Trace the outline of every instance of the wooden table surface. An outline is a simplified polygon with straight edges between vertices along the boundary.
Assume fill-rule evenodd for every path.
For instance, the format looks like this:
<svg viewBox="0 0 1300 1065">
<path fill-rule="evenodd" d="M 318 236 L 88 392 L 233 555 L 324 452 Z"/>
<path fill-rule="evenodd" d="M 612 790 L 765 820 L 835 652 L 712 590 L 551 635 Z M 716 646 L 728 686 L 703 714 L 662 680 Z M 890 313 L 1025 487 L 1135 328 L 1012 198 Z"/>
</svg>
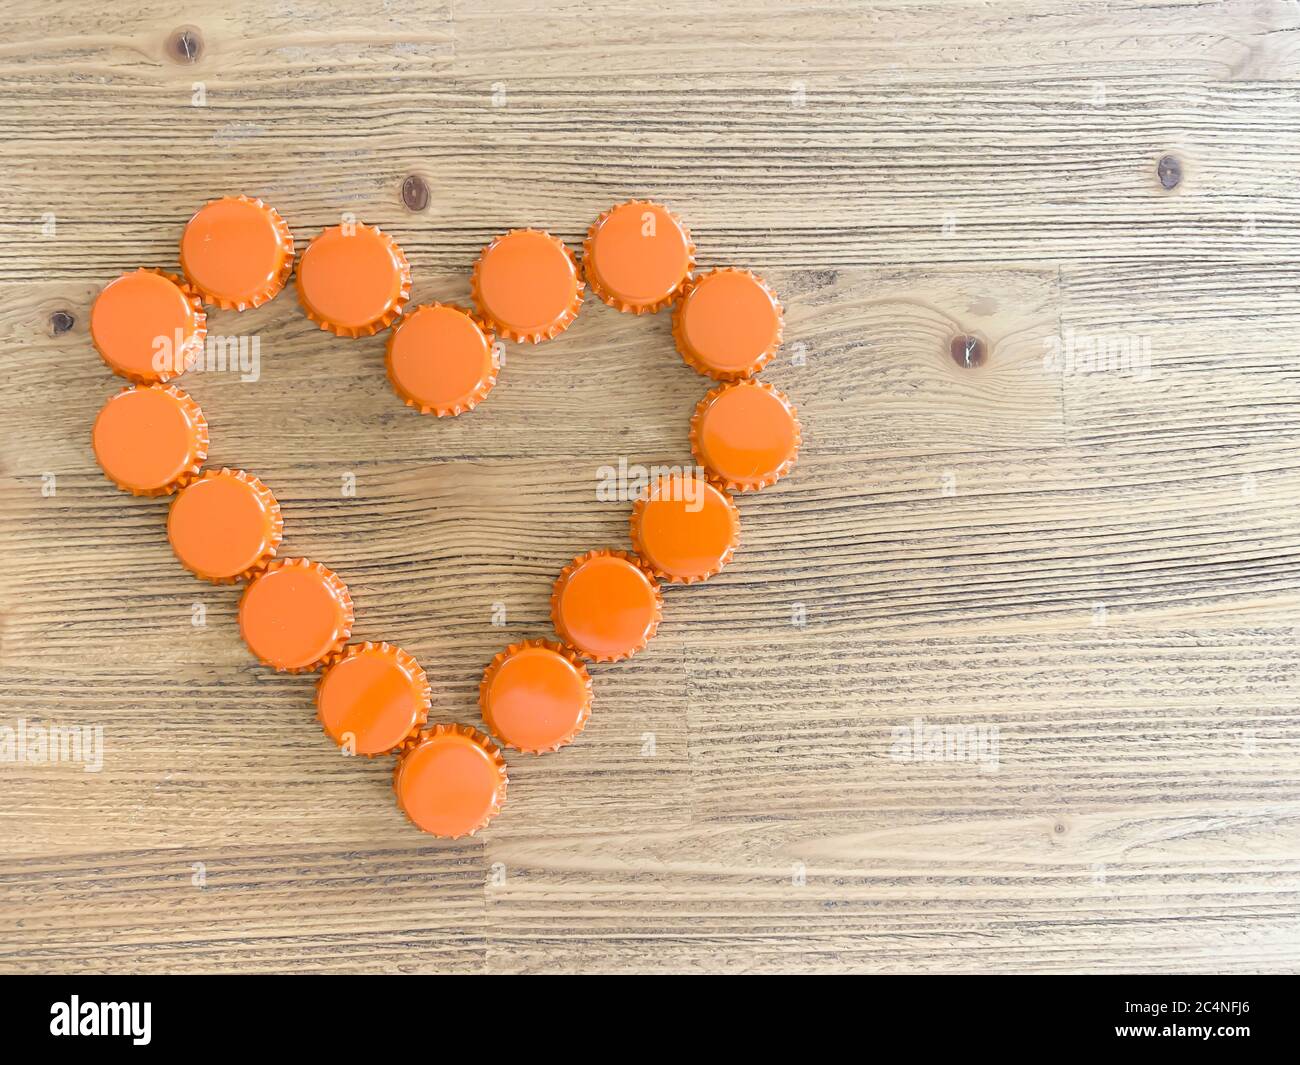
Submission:
<svg viewBox="0 0 1300 1065">
<path fill-rule="evenodd" d="M 773 0 L 334 2 L 32 5 L 0 4 L 0 478 L 0 727 L 102 726 L 103 765 L 0 763 L 0 969 L 7 971 L 1272 971 L 1300 969 L 1300 373 L 1294 329 L 1300 325 L 1300 13 L 1295 4 L 1036 0 L 800 5 Z M 87 439 L 96 410 L 117 387 L 87 338 L 90 300 L 120 270 L 176 266 L 181 226 L 205 200 L 233 192 L 262 196 L 283 212 L 300 244 L 347 213 L 391 231 L 412 261 L 416 301 L 463 298 L 477 249 L 506 228 L 544 226 L 576 246 L 599 211 L 631 195 L 663 199 L 694 228 L 701 263 L 762 271 L 787 305 L 787 344 L 764 376 L 798 403 L 806 444 L 791 478 L 741 502 L 743 545 L 729 570 L 702 586 L 669 589 L 661 635 L 631 662 L 594 668 L 595 710 L 586 732 L 558 756 L 510 756 L 509 803 L 487 831 L 453 843 L 421 836 L 393 806 L 389 760 L 343 759 L 315 724 L 312 680 L 257 667 L 235 631 L 236 590 L 196 582 L 171 557 L 164 501 L 119 494 L 97 469 Z M 511 352 L 499 386 L 480 409 L 457 419 L 422 418 L 396 400 L 382 372 L 383 337 L 341 341 L 312 327 L 290 292 L 252 313 L 213 312 L 211 330 L 259 339 L 260 378 L 210 370 L 183 380 L 211 420 L 210 463 L 255 471 L 283 502 L 287 554 L 313 556 L 341 572 L 357 603 L 356 638 L 397 641 L 421 659 L 434 685 L 434 720 L 478 724 L 477 679 L 507 642 L 547 635 L 550 582 L 574 553 L 626 543 L 627 504 L 597 498 L 599 466 L 688 462 L 687 417 L 709 385 L 674 354 L 667 316 L 622 316 L 592 298 L 560 340 Z"/>
</svg>

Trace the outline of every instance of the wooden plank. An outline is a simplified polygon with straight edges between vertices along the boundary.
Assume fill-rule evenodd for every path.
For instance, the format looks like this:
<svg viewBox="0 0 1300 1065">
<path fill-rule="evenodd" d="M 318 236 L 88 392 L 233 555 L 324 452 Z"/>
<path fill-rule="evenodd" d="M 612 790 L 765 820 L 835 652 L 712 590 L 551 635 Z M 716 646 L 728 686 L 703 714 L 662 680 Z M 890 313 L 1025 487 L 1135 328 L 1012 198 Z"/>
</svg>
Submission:
<svg viewBox="0 0 1300 1065">
<path fill-rule="evenodd" d="M 246 361 L 188 374 L 176 381 L 198 401 L 210 419 L 210 462 L 265 470 L 278 463 L 333 464 L 338 472 L 382 460 L 412 462 L 535 457 L 545 430 L 546 452 L 581 467 L 583 480 L 608 463 L 690 462 L 687 429 L 696 404 L 716 383 L 687 368 L 674 348 L 668 316 L 649 319 L 619 314 L 590 295 L 576 323 L 557 340 L 539 347 L 508 345 L 501 380 L 481 409 L 458 419 L 422 418 L 396 398 L 383 372 L 385 335 L 349 341 L 328 335 L 308 322 L 291 292 L 248 314 L 214 311 L 210 333 L 245 342 Z M 841 451 L 889 446 L 938 452 L 1047 444 L 1065 439 L 1060 381 L 1042 373 L 1044 343 L 1057 329 L 1059 310 L 1055 272 L 1011 267 L 996 269 L 774 271 L 766 277 L 789 306 L 785 347 L 764 377 L 787 392 L 803 412 L 809 449 Z M 53 283 L 11 288 L 12 342 L 24 344 L 24 357 L 0 402 L 0 436 L 11 476 L 94 473 L 87 435 L 100 404 L 122 384 L 102 365 L 88 339 L 88 313 L 96 288 Z M 467 277 L 442 275 L 417 281 L 413 299 L 468 302 Z M 957 365 L 950 352 L 952 338 L 968 332 L 981 338 L 988 358 L 976 371 Z M 53 374 L 67 385 L 67 400 L 53 409 L 41 401 Z M 49 318 L 60 310 L 76 319 L 70 330 L 52 337 Z M 564 482 L 571 472 L 560 467 L 553 478 Z"/>
<path fill-rule="evenodd" d="M 7 972 L 89 971 L 97 973 L 244 972 L 477 972 L 484 965 L 482 843 L 463 842 L 446 845 L 359 845 L 345 849 L 310 842 L 230 848 L 208 842 L 184 848 L 114 851 L 111 856 L 87 853 L 7 861 L 0 882 L 0 913 L 22 912 L 21 928 L 7 927 L 0 951 L 0 968 Z"/>
<path fill-rule="evenodd" d="M 1157 449 L 1190 441 L 1201 447 L 1294 439 L 1300 421 L 1300 373 L 1292 359 L 1282 356 L 1287 337 L 1300 318 L 1300 274 L 1292 265 L 1238 266 L 1225 286 L 1222 268 L 1195 260 L 1150 266 L 1084 267 L 1063 271 L 1062 347 L 1053 372 L 1061 380 L 1072 442 L 1105 442 L 1137 449 Z M 1243 216 L 1241 239 L 1248 242 L 1255 218 Z M 1245 481 L 1242 492 L 1251 492 L 1253 483 Z"/>
<path fill-rule="evenodd" d="M 344 758 L 315 721 L 314 676 L 288 677 L 218 659 L 210 665 L 184 664 L 206 642 L 206 632 L 192 638 L 177 662 L 132 667 L 129 653 L 87 675 L 5 671 L 0 689 L 4 725 L 27 736 L 52 725 L 102 729 L 101 769 L 89 770 L 77 763 L 5 765 L 5 788 L 13 800 L 0 814 L 9 853 L 87 855 L 102 847 L 233 850 L 279 843 L 357 848 L 381 839 L 410 844 L 419 837 L 396 808 L 391 787 L 392 759 Z M 535 831 L 542 827 L 634 825 L 649 817 L 660 827 L 685 823 L 689 817 L 685 684 L 682 647 L 663 644 L 623 669 L 595 669 L 592 723 L 559 758 L 509 754 L 509 815 L 489 831 Z M 481 728 L 476 689 L 485 664 L 507 641 L 501 634 L 450 648 L 436 641 L 400 638 L 428 669 L 434 693 L 431 721 L 462 722 Z M 229 642 L 234 626 L 220 620 Z"/>
<path fill-rule="evenodd" d="M 1209 4 L 1186 0 L 1153 7 L 1138 0 L 1086 0 L 1063 7 L 1048 0 L 1005 0 L 994 6 L 974 2 L 841 4 L 819 7 L 814 18 L 797 6 L 741 0 L 723 0 L 703 8 L 689 0 L 670 0 L 656 7 L 655 33 L 642 30 L 644 9 L 631 0 L 602 4 L 595 10 L 574 0 L 540 6 L 525 0 L 474 0 L 456 5 L 456 71 L 508 79 L 499 60 L 507 53 L 526 69 L 546 68 L 559 78 L 572 71 L 602 72 L 608 69 L 658 75 L 768 71 L 798 78 L 822 72 L 866 72 L 883 79 L 921 78 L 931 84 L 977 82 L 998 75 L 1029 77 L 1048 75 L 1102 81 L 1137 67 L 1167 76 L 1194 73 L 1218 79 L 1278 80 L 1296 75 L 1297 47 L 1287 34 L 1298 25 L 1295 8 L 1279 0 Z"/>
<path fill-rule="evenodd" d="M 952 263 L 1154 261 L 1162 258 L 1285 261 L 1296 242 L 1300 178 L 1276 132 L 1300 123 L 1300 98 L 1273 85 L 1174 78 L 1154 89 L 1148 73 L 1112 85 L 1100 105 L 1088 80 L 981 78 L 979 85 L 881 81 L 839 74 L 794 108 L 786 81 L 752 75 L 686 76 L 670 94 L 653 81 L 610 78 L 596 98 L 579 85 L 516 74 L 504 107 L 493 107 L 490 84 L 446 80 L 362 80 L 340 89 L 335 109 L 308 107 L 288 71 L 276 85 L 227 99 L 213 87 L 205 107 L 191 107 L 188 81 L 161 99 L 155 90 L 131 89 L 120 99 L 90 93 L 60 105 L 56 132 L 33 138 L 21 112 L 0 113 L 15 164 L 5 196 L 0 282 L 40 277 L 102 283 L 124 267 L 173 264 L 181 227 L 198 205 L 218 194 L 246 192 L 274 203 L 304 242 L 348 212 L 393 231 L 417 270 L 466 273 L 484 242 L 511 226 L 541 225 L 576 243 L 599 211 L 630 195 L 654 195 L 675 207 L 699 235 L 702 263 L 743 263 L 763 269 Z M 428 183 L 430 207 L 414 214 L 401 201 L 402 182 L 414 173 Z M 1161 186 L 1156 163 L 1168 153 L 1180 160 L 1183 181 L 1171 191 Z M 110 105 L 119 116 L 111 143 L 93 138 L 95 115 Z M 1260 220 L 1254 238 L 1241 241 L 1242 219 Z"/>
<path fill-rule="evenodd" d="M 1300 491 L 1300 459 L 1288 444 L 1143 451 L 1119 445 L 974 456 L 806 455 L 791 480 L 742 503 L 742 545 L 731 568 L 700 587 L 670 589 L 661 641 L 736 645 L 790 631 L 796 607 L 822 632 L 1028 632 L 1088 624 L 1098 605 L 1126 624 L 1177 625 L 1196 619 L 1238 617 L 1295 620 L 1300 537 L 1287 503 Z M 415 642 L 439 664 L 472 672 L 504 637 L 546 635 L 551 584 L 565 561 L 594 546 L 627 547 L 627 504 L 596 502 L 593 479 L 556 487 L 550 462 L 507 461 L 371 467 L 356 499 L 328 498 L 303 488 L 285 494 L 286 550 L 324 561 L 346 578 L 359 608 L 358 637 Z M 117 663 L 187 662 L 243 670 L 250 662 L 233 628 L 237 590 L 198 583 L 176 564 L 164 539 L 164 501 L 127 499 L 107 484 L 83 479 L 49 500 L 29 481 L 7 483 L 5 536 L 17 548 L 0 565 L 7 587 L 3 645 L 14 660 L 73 670 L 91 645 Z M 270 484 L 299 484 L 334 473 L 273 469 Z M 196 637 L 190 621 L 195 603 L 206 609 L 209 627 Z M 495 603 L 506 609 L 506 632 L 492 625 Z M 468 650 L 472 658 L 457 668 L 452 661 Z"/>
<path fill-rule="evenodd" d="M 1300 804 L 1300 795 L 1283 768 L 1300 754 L 1300 719 L 1295 712 L 1297 676 L 1290 659 L 1295 627 L 1208 629 L 1131 628 L 1107 619 L 1105 624 L 1027 636 L 971 635 L 950 640 L 807 635 L 749 649 L 744 673 L 737 673 L 729 648 L 692 648 L 689 661 L 692 777 L 697 820 L 745 821 L 760 808 L 767 818 L 832 821 L 926 814 L 940 819 L 996 812 L 1059 812 L 1067 824 L 1076 809 L 1176 802 L 1232 809 L 1235 804 Z M 798 714 L 763 692 L 798 692 Z M 1036 699 L 1027 705 L 1018 692 L 1033 682 Z"/>
<path fill-rule="evenodd" d="M 1297 318 L 1299 12 L 1287 0 L 906 1 L 800 7 L 764 0 L 633 4 L 462 0 L 401 8 L 340 0 L 100 8 L 75 0 L 53 11 L 0 2 L 0 366 L 0 724 L 102 726 L 103 766 L 0 764 L 0 971 L 1279 971 L 1300 968 L 1300 799 L 1295 636 L 1300 623 L 1300 390 L 1286 341 Z M 694 227 L 701 263 L 761 270 L 787 304 L 787 345 L 765 375 L 799 405 L 805 445 L 793 477 L 741 503 L 743 540 L 733 566 L 700 587 L 669 589 L 661 635 L 632 662 L 596 667 L 592 722 L 571 749 L 539 759 L 508 754 L 512 783 L 504 814 L 478 837 L 446 844 L 413 833 L 392 804 L 389 760 L 342 759 L 313 721 L 312 678 L 277 676 L 253 664 L 235 628 L 236 590 L 197 583 L 170 557 L 163 501 L 126 498 L 101 477 L 87 443 L 94 412 L 118 386 L 88 345 L 87 310 L 100 285 L 137 264 L 174 268 L 181 226 L 199 203 L 234 190 L 264 196 L 283 211 L 301 245 L 347 211 L 392 231 L 412 260 L 415 300 L 461 299 L 483 242 L 510 226 L 544 225 L 576 246 L 596 213 L 631 194 L 665 199 Z M 481 668 L 508 641 L 547 635 L 550 583 L 575 552 L 627 543 L 627 504 L 596 495 L 599 466 L 688 462 L 687 418 L 709 385 L 675 356 L 667 317 L 632 320 L 590 299 L 574 327 L 550 345 L 510 349 L 500 384 L 481 409 L 454 421 L 420 418 L 395 399 L 382 374 L 384 337 L 342 342 L 311 327 L 289 293 L 253 313 L 212 315 L 213 332 L 259 340 L 258 379 L 216 370 L 184 379 L 212 420 L 211 464 L 251 468 L 280 495 L 290 551 L 337 567 L 358 603 L 357 639 L 394 639 L 417 655 L 434 682 L 433 720 L 475 723 Z M 1052 362 L 1067 337 L 1113 360 L 1097 369 Z M 950 351 L 955 335 L 978 336 L 983 360 L 961 366 Z M 402 199 L 408 177 L 425 182 L 428 206 Z"/>
<path fill-rule="evenodd" d="M 678 833 L 555 837 L 493 844 L 488 856 L 505 867 L 502 885 L 488 894 L 488 913 L 495 932 L 486 956 L 489 971 L 676 972 L 1066 972 L 1265 971 L 1294 969 L 1298 960 L 1292 928 L 1297 870 L 1296 808 L 1272 805 L 1220 808 L 1163 803 L 1128 808 L 1078 809 L 1067 823 L 1045 811 L 994 816 L 910 817 L 893 809 L 862 815 L 853 824 L 827 821 L 701 825 L 685 837 Z"/>
</svg>

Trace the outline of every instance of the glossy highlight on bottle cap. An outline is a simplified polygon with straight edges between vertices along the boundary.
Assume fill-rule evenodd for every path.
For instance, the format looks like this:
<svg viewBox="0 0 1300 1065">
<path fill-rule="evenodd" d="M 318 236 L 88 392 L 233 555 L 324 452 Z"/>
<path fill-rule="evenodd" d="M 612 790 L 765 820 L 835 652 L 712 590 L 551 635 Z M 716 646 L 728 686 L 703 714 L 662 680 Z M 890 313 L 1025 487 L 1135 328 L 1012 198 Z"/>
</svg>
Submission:
<svg viewBox="0 0 1300 1065">
<path fill-rule="evenodd" d="M 656 581 L 635 556 L 620 551 L 596 550 L 577 557 L 563 569 L 554 586 L 551 603 L 552 621 L 564 644 L 586 658 L 600 662 L 611 662 L 625 659 L 644 648 L 656 632 L 662 616 L 662 598 Z"/>
<path fill-rule="evenodd" d="M 646 491 L 634 504 L 630 520 L 631 537 L 635 550 L 658 578 L 674 583 L 695 583 L 720 572 L 731 559 L 739 540 L 739 514 L 729 495 L 696 472 L 680 472 L 663 476 L 647 487 Z"/>
<path fill-rule="evenodd" d="M 275 555 L 282 538 L 283 523 L 279 505 L 271 491 L 256 477 L 242 470 L 223 469 L 206 472 L 181 490 L 171 504 L 167 527 L 168 537 L 174 553 L 183 566 L 199 577 L 217 583 L 233 583 L 263 569 Z"/>
<path fill-rule="evenodd" d="M 140 384 L 163 383 L 186 371 L 202 352 L 206 331 L 206 317 L 198 294 L 179 278 L 159 270 L 142 268 L 122 275 L 102 289 L 91 306 L 90 333 L 93 344 L 107 366 L 118 375 Z"/>
<path fill-rule="evenodd" d="M 752 491 L 771 485 L 787 474 L 794 465 L 801 442 L 801 430 L 795 409 L 786 396 L 768 384 L 755 381 L 740 381 L 714 389 L 700 401 L 692 418 L 690 433 L 692 452 L 699 463 L 728 491 Z"/>
<path fill-rule="evenodd" d="M 430 704 L 430 687 L 425 673 L 413 656 L 397 646 L 385 642 L 348 645 L 339 659 L 326 668 L 318 683 L 316 699 L 319 720 L 326 734 L 338 745 L 348 747 L 355 755 L 372 756 L 389 753 L 398 749 L 426 722 Z"/>
<path fill-rule="evenodd" d="M 761 279 L 748 271 L 723 267 L 703 274 L 689 282 L 674 312 L 673 329 L 675 343 L 684 360 L 700 373 L 724 381 L 746 378 L 758 372 L 774 355 L 781 343 L 783 330 L 783 311 L 775 295 Z"/>
<path fill-rule="evenodd" d="M 122 490 L 140 496 L 170 495 L 197 475 L 206 456 L 209 440 L 207 422 L 200 408 L 188 394 L 171 385 L 141 385 L 126 388 L 109 399 L 98 414 L 92 430 L 92 444 L 96 459 L 106 476 Z"/>
<path fill-rule="evenodd" d="M 296 673 L 315 669 L 341 650 L 349 637 L 354 617 L 351 598 L 344 583 L 327 567 L 304 558 L 275 560 L 250 580 L 240 600 L 238 614 L 241 635 L 252 653 L 262 662 L 278 671 Z"/>
<path fill-rule="evenodd" d="M 637 314 L 652 313 L 672 304 L 680 295 L 694 265 L 694 248 L 688 228 L 666 207 L 649 201 L 633 200 L 618 205 L 601 215 L 589 229 L 584 245 L 584 264 L 587 282 L 602 301 L 622 311 Z"/>
<path fill-rule="evenodd" d="M 394 772 L 394 789 L 399 807 L 417 827 L 438 837 L 453 839 L 472 834 L 487 825 L 499 812 L 505 800 L 508 778 L 504 757 L 489 737 L 468 726 L 456 725 L 438 725 L 421 733 L 403 749 Z"/>
<path fill-rule="evenodd" d="M 294 241 L 287 225 L 275 209 L 258 199 L 240 195 L 224 197 L 210 202 L 199 209 L 185 226 L 180 243 L 180 262 L 184 274 L 205 302 L 226 309 L 241 310 L 259 306 L 275 297 L 284 286 L 292 270 L 294 257 Z"/>
<path fill-rule="evenodd" d="M 453 304 L 435 304 L 421 306 L 406 314 L 390 333 L 387 345 L 386 368 L 390 383 L 404 401 L 424 414 L 435 414 L 440 417 L 453 416 L 471 410 L 484 399 L 497 381 L 500 366 L 494 350 L 494 337 L 466 310 Z"/>
<path fill-rule="evenodd" d="M 510 646 L 495 656 L 486 668 L 480 687 L 480 710 L 490 732 L 505 745 L 527 753 L 539 754 L 558 750 L 569 743 L 582 731 L 589 717 L 592 697 L 590 675 L 576 656 L 558 643 L 542 640 L 530 640 Z"/>
<path fill-rule="evenodd" d="M 345 337 L 357 337 L 371 335 L 391 325 L 409 300 L 411 283 L 409 263 L 396 242 L 376 227 L 357 223 L 348 223 L 326 229 L 310 243 L 300 258 L 297 270 L 297 291 L 300 303 L 308 317 L 323 329 Z"/>
<path fill-rule="evenodd" d="M 471 283 L 473 300 L 479 313 L 494 332 L 506 339 L 536 343 L 557 336 L 574 321 L 582 304 L 584 287 L 574 255 L 560 239 L 540 230 L 520 229 L 495 237 L 484 249 L 474 267 Z"/>
</svg>

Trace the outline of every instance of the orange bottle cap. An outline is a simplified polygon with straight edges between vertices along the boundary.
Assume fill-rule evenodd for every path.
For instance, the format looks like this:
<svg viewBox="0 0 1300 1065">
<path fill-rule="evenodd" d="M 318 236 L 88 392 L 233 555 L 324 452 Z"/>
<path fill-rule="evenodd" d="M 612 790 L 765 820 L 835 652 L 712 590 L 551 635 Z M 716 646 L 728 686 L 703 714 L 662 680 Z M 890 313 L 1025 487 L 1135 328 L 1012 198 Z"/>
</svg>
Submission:
<svg viewBox="0 0 1300 1065">
<path fill-rule="evenodd" d="M 552 621 L 565 644 L 587 658 L 599 662 L 611 662 L 627 658 L 645 647 L 657 630 L 662 614 L 662 599 L 657 583 L 635 556 L 620 551 L 598 550 L 577 557 L 562 570 L 555 584 L 551 602 Z"/>
<path fill-rule="evenodd" d="M 96 459 L 107 477 L 121 489 L 140 496 L 154 496 L 172 493 L 197 475 L 206 456 L 209 441 L 207 422 L 199 406 L 183 391 L 168 385 L 130 386 L 110 398 L 98 414 L 92 430 L 92 444 Z"/>
<path fill-rule="evenodd" d="M 667 207 L 648 201 L 633 200 L 618 205 L 601 215 L 589 229 L 584 245 L 584 263 L 587 282 L 602 301 L 622 311 L 638 314 L 653 313 L 671 304 L 678 298 L 694 265 L 694 246 L 688 228 Z"/>
<path fill-rule="evenodd" d="M 282 538 L 283 525 L 280 508 L 272 492 L 256 477 L 243 471 L 224 468 L 218 471 L 210 470 L 181 490 L 171 505 L 167 528 L 169 540 L 176 556 L 183 566 L 201 578 L 217 583 L 231 583 L 261 570 L 274 556 Z"/>
<path fill-rule="evenodd" d="M 287 225 L 275 209 L 260 200 L 240 195 L 217 199 L 200 208 L 185 226 L 180 243 L 180 260 L 183 272 L 205 301 L 225 309 L 243 310 L 261 305 L 276 296 L 284 286 L 292 270 L 294 255 L 294 241 Z"/>
<path fill-rule="evenodd" d="M 562 645 L 544 640 L 531 640 L 512 645 L 497 655 L 487 667 L 480 685 L 480 710 L 490 731 L 506 745 L 528 753 L 541 754 L 567 745 L 582 731 L 590 715 L 591 699 L 591 680 L 585 666 Z"/>
<path fill-rule="evenodd" d="M 390 333 L 386 358 L 387 373 L 394 390 L 410 406 L 418 408 L 421 413 L 452 416 L 471 410 L 484 399 L 497 381 L 499 366 L 493 347 L 494 339 L 468 311 L 455 305 L 435 303 L 418 307 L 406 315 Z"/>
<path fill-rule="evenodd" d="M 294 673 L 313 670 L 341 650 L 350 634 L 354 618 L 351 598 L 344 583 L 327 567 L 304 558 L 275 560 L 250 580 L 240 600 L 238 614 L 240 632 L 248 647 L 259 660 L 277 670 Z"/>
<path fill-rule="evenodd" d="M 425 672 L 408 652 L 392 644 L 367 642 L 348 646 L 340 659 L 326 669 L 318 683 L 316 699 L 319 719 L 328 736 L 341 746 L 350 743 L 355 754 L 370 756 L 388 753 L 397 749 L 426 722 L 430 704 L 430 688 Z"/>
<path fill-rule="evenodd" d="M 158 270 L 142 268 L 122 275 L 100 291 L 91 308 L 90 333 L 95 348 L 113 373 L 142 384 L 166 382 L 188 369 L 201 353 L 206 333 L 206 317 L 198 294 L 179 278 Z"/>
<path fill-rule="evenodd" d="M 756 374 L 774 355 L 782 340 L 783 311 L 775 295 L 761 279 L 747 271 L 724 267 L 695 278 L 689 283 L 674 313 L 673 332 L 677 348 L 687 363 L 699 372 L 719 380 L 736 380 Z"/>
<path fill-rule="evenodd" d="M 801 430 L 795 409 L 785 395 L 768 384 L 755 381 L 740 381 L 714 389 L 699 402 L 691 422 L 690 437 L 692 450 L 697 460 L 726 490 L 746 492 L 771 485 L 787 474 L 794 465 L 801 442 Z"/>
<path fill-rule="evenodd" d="M 299 260 L 297 274 L 297 290 L 300 303 L 308 317 L 322 328 L 340 336 L 355 337 L 370 335 L 390 326 L 409 300 L 411 281 L 409 264 L 396 242 L 378 228 L 358 223 L 351 223 L 326 229 L 309 244 Z"/>
<path fill-rule="evenodd" d="M 470 727 L 458 725 L 439 725 L 422 733 L 403 750 L 394 772 L 394 788 L 399 806 L 411 821 L 422 830 L 443 838 L 456 838 L 477 832 L 498 814 L 505 800 L 508 779 L 504 757 L 490 738 Z"/>
<path fill-rule="evenodd" d="M 574 321 L 582 304 L 584 287 L 574 255 L 560 239 L 540 230 L 525 229 L 511 231 L 492 240 L 484 249 L 474 267 L 471 283 L 474 303 L 490 328 L 504 338 L 535 343 L 557 336 Z"/>
<path fill-rule="evenodd" d="M 739 540 L 739 514 L 729 495 L 697 473 L 678 473 L 660 477 L 634 504 L 630 520 L 632 542 L 636 551 L 658 577 L 673 583 L 691 583 L 703 580 L 719 572 L 731 559 Z"/>
</svg>

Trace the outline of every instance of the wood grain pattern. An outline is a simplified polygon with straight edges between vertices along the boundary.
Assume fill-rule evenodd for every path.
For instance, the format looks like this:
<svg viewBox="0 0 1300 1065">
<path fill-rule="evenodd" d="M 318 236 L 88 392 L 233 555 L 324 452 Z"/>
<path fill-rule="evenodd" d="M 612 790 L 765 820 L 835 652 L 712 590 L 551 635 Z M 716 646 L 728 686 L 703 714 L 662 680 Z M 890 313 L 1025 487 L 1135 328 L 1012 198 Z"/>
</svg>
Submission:
<svg viewBox="0 0 1300 1065">
<path fill-rule="evenodd" d="M 811 8 L 754 0 L 580 3 L 359 3 L 94 5 L 77 0 L 54 11 L 0 2 L 0 358 L 0 721 L 103 726 L 104 766 L 0 764 L 0 972 L 352 971 L 1293 971 L 1300 967 L 1300 516 L 1300 376 L 1294 359 L 1300 228 L 1300 11 L 1283 0 L 1152 5 L 1133 0 L 850 3 Z M 196 583 L 170 557 L 163 501 L 125 498 L 100 475 L 87 444 L 93 414 L 118 385 L 93 354 L 85 326 L 93 293 L 119 271 L 142 264 L 174 269 L 180 228 L 198 203 L 232 190 L 268 197 L 304 243 L 347 210 L 393 232 L 413 262 L 416 300 L 465 299 L 469 265 L 486 239 L 509 226 L 543 225 L 576 244 L 597 212 L 630 194 L 664 198 L 694 227 L 702 264 L 760 268 L 788 305 L 787 345 L 766 376 L 800 406 L 806 444 L 793 477 L 741 503 L 743 541 L 733 566 L 701 587 L 669 589 L 662 634 L 634 661 L 595 669 L 596 712 L 578 742 L 555 757 L 513 757 L 506 812 L 478 837 L 444 844 L 415 834 L 392 806 L 388 760 L 343 760 L 313 722 L 311 678 L 275 676 L 253 664 L 234 629 L 237 590 Z M 289 294 L 245 315 L 213 314 L 212 329 L 260 338 L 259 379 L 211 371 L 184 380 L 212 422 L 211 464 L 248 467 L 272 485 L 285 508 L 287 552 L 321 559 L 346 577 L 358 606 L 357 638 L 399 641 L 427 667 L 437 720 L 474 722 L 481 667 L 508 641 L 547 634 L 550 581 L 575 552 L 627 543 L 627 505 L 597 499 L 599 466 L 688 462 L 687 419 L 709 384 L 679 362 L 664 315 L 634 321 L 589 298 L 575 326 L 552 344 L 510 351 L 501 382 L 480 411 L 452 421 L 418 417 L 395 399 L 382 374 L 383 337 L 343 342 L 314 329 Z M 981 338 L 985 362 L 959 367 L 948 350 L 958 333 Z M 429 184 L 428 209 L 409 211 L 400 190 L 413 173 Z M 1182 181 L 1165 189 L 1156 162 L 1172 154 Z M 1068 367 L 1043 358 L 1069 339 Z"/>
</svg>

